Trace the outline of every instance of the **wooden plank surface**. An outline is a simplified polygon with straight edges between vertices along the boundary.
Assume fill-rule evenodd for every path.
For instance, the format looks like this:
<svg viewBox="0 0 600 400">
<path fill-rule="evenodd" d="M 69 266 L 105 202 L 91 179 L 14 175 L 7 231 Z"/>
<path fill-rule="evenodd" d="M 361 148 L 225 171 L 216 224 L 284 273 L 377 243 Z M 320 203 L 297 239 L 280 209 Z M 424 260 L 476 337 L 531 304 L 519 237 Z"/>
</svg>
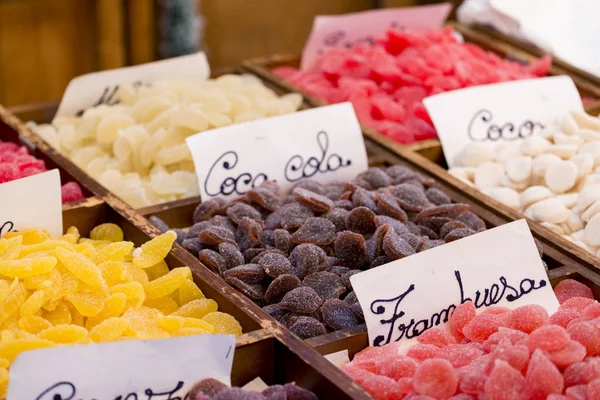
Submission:
<svg viewBox="0 0 600 400">
<path fill-rule="evenodd" d="M 377 0 L 215 0 L 200 0 L 200 9 L 205 18 L 205 41 L 212 68 L 216 68 L 239 65 L 243 59 L 282 52 L 300 52 L 309 35 L 315 15 L 338 14 L 366 10 L 377 6 Z"/>
<path fill-rule="evenodd" d="M 99 69 L 112 69 L 121 67 L 126 65 L 125 46 L 125 36 L 123 24 L 124 22 L 124 9 L 122 0 L 96 0 L 97 32 L 98 54 L 98 65 Z"/>
<path fill-rule="evenodd" d="M 126 2 L 127 8 L 127 21 L 128 33 L 129 55 L 129 64 L 135 65 L 149 62 L 155 60 L 157 56 L 156 45 L 157 16 L 155 12 L 155 4 L 153 0 L 135 0 Z"/>
</svg>

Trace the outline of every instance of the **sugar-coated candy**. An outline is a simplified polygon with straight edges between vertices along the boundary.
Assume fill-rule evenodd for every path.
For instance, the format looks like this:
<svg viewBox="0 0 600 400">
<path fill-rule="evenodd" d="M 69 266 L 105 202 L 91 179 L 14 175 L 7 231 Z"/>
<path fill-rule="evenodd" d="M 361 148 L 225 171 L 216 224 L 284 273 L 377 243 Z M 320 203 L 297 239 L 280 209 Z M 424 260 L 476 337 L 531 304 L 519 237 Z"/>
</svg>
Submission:
<svg viewBox="0 0 600 400">
<path fill-rule="evenodd" d="M 452 203 L 448 196 L 433 186 L 433 181 L 406 167 L 397 165 L 385 168 L 369 168 L 351 181 L 322 183 L 311 180 L 301 181 L 287 193 L 268 180 L 236 200 L 210 199 L 196 206 L 183 246 L 212 271 L 222 276 L 226 282 L 267 310 L 275 318 L 289 327 L 302 317 L 307 317 L 293 329 L 303 336 L 323 331 L 313 321 L 323 323 L 326 331 L 351 328 L 364 322 L 362 309 L 352 289 L 351 277 L 365 269 L 373 268 L 487 229 L 485 222 L 469 210 L 469 205 Z M 161 220 L 150 217 L 161 231 L 168 232 L 170 227 Z M 145 251 L 134 255 L 133 264 L 140 267 Z M 150 266 L 152 261 L 142 264 Z"/>
<path fill-rule="evenodd" d="M 64 236 L 53 238 L 43 231 L 29 230 L 7 233 L 0 242 L 0 290 L 0 370 L 6 370 L 17 355 L 24 351 L 69 344 L 82 344 L 135 339 L 155 339 L 194 334 L 218 333 L 225 334 L 242 334 L 241 326 L 231 315 L 219 312 L 215 300 L 207 299 L 191 279 L 192 275 L 188 267 L 175 268 L 170 271 L 164 260 L 174 240 L 174 232 L 163 233 L 135 250 L 133 243 L 123 241 L 123 232 L 118 225 L 107 223 L 96 227 L 90 232 L 91 239 L 81 238 L 76 228 L 69 228 Z M 0 398 L 6 395 L 6 378 L 0 371 Z"/>
<path fill-rule="evenodd" d="M 18 145 L 12 142 L 5 142 L 0 139 L 0 183 L 3 183 L 30 176 L 47 171 L 44 161 L 34 157 L 26 146 Z M 84 197 L 83 191 L 78 183 L 72 181 L 65 184 L 61 187 L 61 193 L 62 203 L 68 203 L 83 199 Z"/>
<path fill-rule="evenodd" d="M 196 383 L 185 397 L 190 400 L 270 400 L 286 399 L 293 400 L 317 400 L 317 396 L 310 391 L 296 385 L 294 382 L 283 385 L 273 385 L 268 387 L 261 392 L 246 390 L 236 387 L 229 387 L 221 382 L 213 378 L 207 378 Z"/>
<path fill-rule="evenodd" d="M 56 118 L 51 125 L 34 125 L 33 129 L 52 146 L 69 158 L 77 165 L 132 206 L 137 208 L 197 195 L 199 192 L 191 154 L 185 142 L 186 138 L 196 133 L 228 125 L 291 113 L 299 109 L 303 98 L 298 94 L 290 94 L 279 97 L 258 79 L 248 75 L 225 75 L 219 78 L 193 82 L 177 81 L 163 81 L 136 88 L 128 84 L 120 86 L 114 105 L 103 104 L 86 109 L 81 116 Z M 271 204 L 269 194 L 264 192 L 252 192 L 253 198 L 268 208 Z M 41 167 L 36 165 L 25 168 L 23 173 L 32 174 L 44 169 L 42 162 Z M 4 174 L 0 166 L 0 181 Z"/>
<path fill-rule="evenodd" d="M 448 171 L 493 198 L 516 210 L 569 241 L 594 254 L 600 255 L 600 178 L 598 167 L 600 163 L 600 119 L 579 111 L 559 116 L 542 130 L 518 142 L 506 143 L 499 146 L 491 146 L 478 142 L 467 145 L 455 160 L 456 167 Z M 465 171 L 475 168 L 472 174 Z"/>
</svg>

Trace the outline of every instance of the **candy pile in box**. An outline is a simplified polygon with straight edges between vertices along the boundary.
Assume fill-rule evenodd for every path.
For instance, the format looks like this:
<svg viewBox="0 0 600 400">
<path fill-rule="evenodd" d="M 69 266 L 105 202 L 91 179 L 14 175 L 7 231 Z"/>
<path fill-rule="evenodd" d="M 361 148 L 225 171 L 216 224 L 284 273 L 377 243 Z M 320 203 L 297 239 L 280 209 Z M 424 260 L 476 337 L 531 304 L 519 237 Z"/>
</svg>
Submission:
<svg viewBox="0 0 600 400">
<path fill-rule="evenodd" d="M 343 370 L 378 400 L 406 399 L 438 399 L 469 400 L 474 399 L 539 400 L 600 399 L 600 303 L 595 301 L 591 290 L 582 283 L 568 279 L 558 283 L 554 290 L 561 304 L 559 310 L 551 315 L 540 305 L 525 305 L 512 310 L 496 306 L 490 307 L 477 314 L 475 307 L 470 301 L 457 306 L 449 320 L 449 331 L 433 328 L 426 331 L 417 338 L 419 343 L 407 349 L 397 342 L 380 347 L 369 347 L 355 355 L 351 362 L 343 366 Z"/>
<path fill-rule="evenodd" d="M 218 198 L 204 201 L 195 210 L 191 227 L 186 231 L 176 229 L 179 242 L 212 271 L 223 276 L 227 282 L 250 298 L 303 339 L 362 324 L 364 317 L 349 279 L 356 273 L 486 230 L 486 223 L 471 211 L 468 204 L 453 203 L 445 193 L 433 186 L 434 182 L 404 166 L 397 165 L 386 168 L 371 168 L 357 176 L 353 181 L 324 184 L 309 180 L 298 183 L 290 194 L 282 192 L 277 184 L 268 182 L 230 203 Z M 157 217 L 151 216 L 149 220 L 163 232 L 171 228 Z"/>
<path fill-rule="evenodd" d="M 115 105 L 101 105 L 87 109 L 81 117 L 66 117 L 56 118 L 51 125 L 32 126 L 48 143 L 68 157 L 77 165 L 133 207 L 138 208 L 200 194 L 191 154 L 185 140 L 188 136 L 211 129 L 293 112 L 299 109 L 303 98 L 297 94 L 289 94 L 279 97 L 258 79 L 249 75 L 224 75 L 218 78 L 200 82 L 188 82 L 166 81 L 135 89 L 130 85 L 120 85 L 116 98 L 120 101 Z"/>
<path fill-rule="evenodd" d="M 347 48 L 332 49 L 320 57 L 312 67 L 305 71 L 287 67 L 276 68 L 273 72 L 310 94 L 329 103 L 351 101 L 361 123 L 403 144 L 437 137 L 433 124 L 421 100 L 426 97 L 450 90 L 485 84 L 547 76 L 551 62 L 548 56 L 528 65 L 502 59 L 492 52 L 488 52 L 471 43 L 461 43 L 451 27 L 423 32 L 388 30 L 384 37 L 377 39 L 375 45 L 362 44 Z"/>
<path fill-rule="evenodd" d="M 481 142 L 474 142 L 465 147 L 457 157 L 455 168 L 449 169 L 451 174 L 493 198 L 524 213 L 528 217 L 588 251 L 600 257 L 600 119 L 580 111 L 558 117 L 556 121 L 537 133 L 520 141 L 504 142 L 496 146 Z"/>
<path fill-rule="evenodd" d="M 134 249 L 133 242 L 123 241 L 123 231 L 116 225 L 108 223 L 97 226 L 90 232 L 90 239 L 80 237 L 76 228 L 70 228 L 62 237 L 52 238 L 44 231 L 30 229 L 18 232 L 9 232 L 0 239 L 0 345 L 0 397 L 5 396 L 8 380 L 8 369 L 13 360 L 23 351 L 70 344 L 96 343 L 120 340 L 165 338 L 175 336 L 215 333 L 242 334 L 242 327 L 232 316 L 218 311 L 217 302 L 207 299 L 192 280 L 191 270 L 186 266 L 170 270 L 164 260 L 176 238 L 175 232 L 167 232 Z"/>
</svg>

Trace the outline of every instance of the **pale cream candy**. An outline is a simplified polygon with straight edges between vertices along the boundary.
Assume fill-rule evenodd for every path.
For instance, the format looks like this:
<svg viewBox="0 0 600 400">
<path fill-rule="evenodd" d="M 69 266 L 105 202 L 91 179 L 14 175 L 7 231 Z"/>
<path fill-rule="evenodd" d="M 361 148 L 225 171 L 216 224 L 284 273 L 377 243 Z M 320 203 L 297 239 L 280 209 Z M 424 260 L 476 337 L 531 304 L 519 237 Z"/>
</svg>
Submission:
<svg viewBox="0 0 600 400">
<path fill-rule="evenodd" d="M 242 75 L 224 75 L 219 78 L 200 82 L 161 81 L 135 89 L 130 85 L 121 85 L 118 91 L 119 105 L 101 105 L 87 109 L 81 117 L 64 117 L 55 119 L 52 125 L 33 126 L 48 143 L 71 159 L 80 167 L 132 206 L 138 208 L 199 194 L 193 162 L 185 140 L 189 136 L 206 130 L 252 120 L 294 112 L 301 107 L 303 100 L 301 95 L 294 93 L 279 97 L 254 76 Z"/>
<path fill-rule="evenodd" d="M 482 189 L 488 187 L 494 187 L 499 185 L 500 178 L 504 176 L 505 172 L 504 168 L 501 164 L 492 162 L 486 162 L 475 168 L 474 175 L 474 183 L 476 188 Z"/>
<path fill-rule="evenodd" d="M 585 186 L 579 195 L 576 205 L 577 210 L 581 213 L 585 212 L 587 208 L 600 199 L 600 184 L 590 184 Z"/>
<path fill-rule="evenodd" d="M 499 183 L 499 185 L 504 187 L 508 187 L 518 191 L 521 191 L 525 189 L 530 186 L 530 182 L 531 181 L 527 180 L 520 182 L 515 182 L 511 180 L 508 176 L 504 175 L 500 178 Z"/>
<path fill-rule="evenodd" d="M 579 194 L 577 193 L 570 193 L 566 194 L 562 194 L 555 197 L 562 201 L 566 208 L 573 208 L 576 204 Z"/>
<path fill-rule="evenodd" d="M 552 192 L 547 188 L 543 186 L 531 186 L 523 191 L 523 192 L 520 196 L 519 204 L 521 211 L 527 208 L 533 204 L 545 199 L 552 197 Z"/>
<path fill-rule="evenodd" d="M 553 140 L 556 145 L 574 145 L 578 147 L 582 145 L 585 141 L 580 137 L 576 135 L 567 135 L 563 133 L 557 133 L 553 136 Z"/>
<path fill-rule="evenodd" d="M 562 162 L 554 164 L 548 167 L 545 174 L 545 182 L 549 189 L 557 193 L 562 193 L 567 191 L 575 185 L 578 177 L 578 169 L 576 164 L 571 161 L 562 161 Z"/>
<path fill-rule="evenodd" d="M 503 143 L 499 143 L 495 150 L 495 161 L 499 163 L 503 163 L 507 160 L 520 155 L 521 151 L 520 150 L 520 146 L 519 142 L 507 142 Z"/>
<path fill-rule="evenodd" d="M 513 189 L 506 187 L 494 187 L 482 189 L 482 192 L 494 199 L 512 208 L 519 208 L 519 203 L 520 197 L 518 192 Z"/>
<path fill-rule="evenodd" d="M 526 138 L 521 141 L 520 150 L 520 154 L 527 155 L 533 157 L 543 154 L 547 151 L 551 144 L 548 140 L 539 136 L 531 136 Z"/>
<path fill-rule="evenodd" d="M 507 175 L 511 181 L 516 182 L 522 182 L 527 181 L 531 177 L 532 171 L 532 158 L 528 156 L 516 156 L 518 157 L 511 158 L 505 161 L 504 165 Z"/>
<path fill-rule="evenodd" d="M 565 134 L 570 135 L 574 134 L 579 128 L 574 118 L 571 114 L 565 114 L 558 118 L 560 127 Z"/>
<path fill-rule="evenodd" d="M 578 136 L 585 141 L 600 141 L 600 132 L 589 129 L 579 129 L 576 133 L 577 137 Z"/>
<path fill-rule="evenodd" d="M 490 162 L 495 160 L 495 152 L 494 148 L 490 144 L 478 142 L 470 142 L 457 157 L 458 162 L 457 163 L 458 166 L 469 167 L 475 167 L 486 162 Z"/>
<path fill-rule="evenodd" d="M 584 112 L 578 111 L 571 114 L 571 115 L 579 128 L 587 129 L 595 131 L 600 131 L 600 119 L 592 116 Z"/>
<path fill-rule="evenodd" d="M 563 160 L 555 154 L 546 153 L 535 157 L 532 163 L 532 171 L 535 176 L 544 176 L 546 171 L 549 166 L 560 162 Z"/>
<path fill-rule="evenodd" d="M 582 154 L 577 154 L 571 157 L 570 161 L 572 161 L 577 166 L 578 170 L 578 178 L 584 177 L 588 175 L 593 171 L 594 165 L 594 160 L 591 154 L 587 153 L 580 153 Z"/>
<path fill-rule="evenodd" d="M 567 209 L 561 201 L 555 198 L 549 198 L 533 204 L 530 208 L 534 219 L 541 222 L 547 222 L 557 224 L 564 222 L 569 218 L 569 209 Z"/>
<path fill-rule="evenodd" d="M 577 153 L 578 147 L 577 145 L 569 144 L 556 144 L 548 147 L 548 152 L 556 155 L 563 159 L 568 159 L 572 156 Z"/>
<path fill-rule="evenodd" d="M 551 223 L 545 222 L 543 222 L 539 224 L 559 235 L 562 235 L 566 233 L 563 228 L 559 225 Z"/>
<path fill-rule="evenodd" d="M 600 215 L 597 214 L 588 222 L 585 228 L 584 233 L 584 241 L 588 244 L 594 246 L 600 246 Z"/>
<path fill-rule="evenodd" d="M 581 147 L 578 152 L 579 154 L 583 154 L 585 153 L 589 154 L 593 157 L 594 163 L 594 168 L 595 168 L 600 166 L 600 141 L 590 141 L 581 146 Z"/>
<path fill-rule="evenodd" d="M 600 213 L 600 200 L 598 200 L 588 207 L 581 215 L 581 219 L 585 222 L 589 222 L 596 214 Z"/>
</svg>

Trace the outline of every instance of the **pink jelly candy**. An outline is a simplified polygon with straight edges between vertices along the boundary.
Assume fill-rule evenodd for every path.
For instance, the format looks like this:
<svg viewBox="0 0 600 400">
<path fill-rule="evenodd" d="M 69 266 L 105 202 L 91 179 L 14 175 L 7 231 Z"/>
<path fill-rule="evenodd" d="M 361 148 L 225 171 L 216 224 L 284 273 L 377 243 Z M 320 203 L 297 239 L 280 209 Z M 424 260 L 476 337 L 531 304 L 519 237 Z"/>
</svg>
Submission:
<svg viewBox="0 0 600 400">
<path fill-rule="evenodd" d="M 570 341 L 570 337 L 565 328 L 555 325 L 546 325 L 536 329 L 536 330 L 531 333 L 527 339 L 527 345 L 531 352 L 538 348 L 547 351 L 552 351 L 561 349 Z"/>
<path fill-rule="evenodd" d="M 436 346 L 441 347 L 452 344 L 456 344 L 456 340 L 449 332 L 442 330 L 438 328 L 431 328 L 423 333 L 417 337 L 417 342 L 425 344 L 431 344 Z"/>
<path fill-rule="evenodd" d="M 529 360 L 530 354 L 527 346 L 512 344 L 507 338 L 495 346 L 491 353 L 490 353 L 492 360 L 501 360 L 507 362 L 512 367 L 519 371 L 523 371 L 526 367 Z M 494 364 L 490 363 L 488 370 L 494 369 Z"/>
<path fill-rule="evenodd" d="M 575 309 L 582 312 L 590 305 L 595 303 L 595 299 L 584 297 L 571 297 L 565 301 L 560 305 L 559 310 L 568 309 Z"/>
<path fill-rule="evenodd" d="M 590 383 L 592 381 L 600 377 L 600 358 L 591 357 L 582 362 L 577 362 L 565 368 L 563 375 L 566 387 Z"/>
<path fill-rule="evenodd" d="M 592 324 L 588 322 L 582 321 L 571 324 L 567 327 L 567 331 L 572 339 L 577 341 L 586 347 L 587 356 L 594 356 L 600 353 L 600 331 Z"/>
<path fill-rule="evenodd" d="M 548 312 L 541 306 L 532 304 L 530 305 L 525 305 L 512 310 L 508 319 L 511 328 L 527 333 L 533 332 L 536 329 L 548 323 L 549 318 Z"/>
<path fill-rule="evenodd" d="M 565 309 L 560 309 L 550 317 L 549 322 L 550 324 L 557 325 L 561 326 L 565 328 L 568 326 L 571 321 L 578 319 L 582 317 L 582 312 L 574 308 L 569 308 Z"/>
<path fill-rule="evenodd" d="M 525 384 L 525 379 L 518 370 L 514 368 L 507 362 L 500 360 L 496 360 L 492 370 L 484 386 L 484 393 L 488 395 L 491 399 L 498 400 L 511 400 L 520 398 L 522 394 Z"/>
<path fill-rule="evenodd" d="M 61 190 L 62 198 L 62 202 L 65 203 L 83 199 L 84 197 L 81 187 L 75 182 L 70 182 L 62 186 Z"/>
<path fill-rule="evenodd" d="M 451 344 L 440 349 L 437 354 L 437 357 L 445 359 L 449 361 L 456 368 L 464 366 L 469 364 L 478 357 L 482 355 L 483 351 L 475 347 L 471 346 L 467 344 Z"/>
<path fill-rule="evenodd" d="M 395 380 L 398 380 L 402 378 L 412 378 L 416 370 L 418 363 L 412 358 L 402 355 L 396 355 L 392 357 L 389 357 L 385 360 L 377 365 L 377 373 L 381 375 L 386 376 Z"/>
<path fill-rule="evenodd" d="M 565 368 L 573 363 L 582 361 L 586 355 L 586 348 L 580 343 L 574 340 L 570 340 L 563 348 L 557 350 L 549 351 L 546 353 L 549 359 L 559 368 Z"/>
<path fill-rule="evenodd" d="M 568 398 L 576 400 L 587 400 L 588 396 L 588 385 L 577 385 L 568 388 L 565 390 L 565 394 L 566 394 Z M 590 397 L 591 400 L 594 397 Z"/>
<path fill-rule="evenodd" d="M 418 344 L 413 346 L 407 351 L 406 355 L 411 358 L 419 362 L 436 357 L 438 353 L 439 349 L 437 346 L 429 344 Z"/>
<path fill-rule="evenodd" d="M 449 325 L 451 334 L 455 337 L 459 343 L 465 336 L 463 333 L 463 329 L 476 315 L 476 310 L 471 300 L 460 305 L 456 308 L 452 314 L 449 319 Z"/>
<path fill-rule="evenodd" d="M 547 358 L 541 350 L 537 349 L 533 354 L 529 362 L 525 379 L 525 387 L 524 392 L 526 396 L 525 398 L 533 400 L 544 399 L 550 394 L 561 394 L 564 386 L 564 379 L 557 367 Z"/>
<path fill-rule="evenodd" d="M 587 399 L 592 400 L 596 400 L 600 399 L 600 379 L 596 379 L 589 383 L 587 387 Z"/>
<path fill-rule="evenodd" d="M 391 400 L 402 398 L 405 394 L 395 380 L 389 378 L 384 376 L 380 376 L 371 372 L 364 370 L 353 365 L 347 364 L 342 368 L 344 372 L 354 380 L 369 393 L 378 399 Z"/>
<path fill-rule="evenodd" d="M 468 339 L 480 343 L 484 343 L 493 333 L 497 332 L 503 321 L 498 315 L 490 314 L 480 314 L 470 321 L 463 329 L 463 334 Z"/>
<path fill-rule="evenodd" d="M 576 297 L 583 297 L 591 299 L 595 299 L 591 290 L 591 289 L 584 284 L 572 279 L 566 279 L 559 282 L 554 288 L 554 292 L 560 304 L 562 304 L 571 298 Z"/>
<path fill-rule="evenodd" d="M 483 346 L 484 350 L 489 352 L 492 350 L 493 346 L 497 345 L 501 341 L 507 339 L 513 344 L 515 344 L 520 341 L 528 338 L 527 334 L 523 332 L 509 328 L 504 327 L 500 327 L 497 332 L 493 333 L 484 343 Z"/>
<path fill-rule="evenodd" d="M 583 311 L 583 316 L 587 319 L 592 319 L 600 317 L 600 303 L 596 302 L 594 302 L 586 307 Z"/>
<path fill-rule="evenodd" d="M 450 397 L 456 392 L 458 381 L 457 374 L 449 361 L 435 358 L 423 361 L 416 371 L 413 380 L 414 387 L 417 393 L 433 397 L 438 399 L 442 399 Z"/>
</svg>

